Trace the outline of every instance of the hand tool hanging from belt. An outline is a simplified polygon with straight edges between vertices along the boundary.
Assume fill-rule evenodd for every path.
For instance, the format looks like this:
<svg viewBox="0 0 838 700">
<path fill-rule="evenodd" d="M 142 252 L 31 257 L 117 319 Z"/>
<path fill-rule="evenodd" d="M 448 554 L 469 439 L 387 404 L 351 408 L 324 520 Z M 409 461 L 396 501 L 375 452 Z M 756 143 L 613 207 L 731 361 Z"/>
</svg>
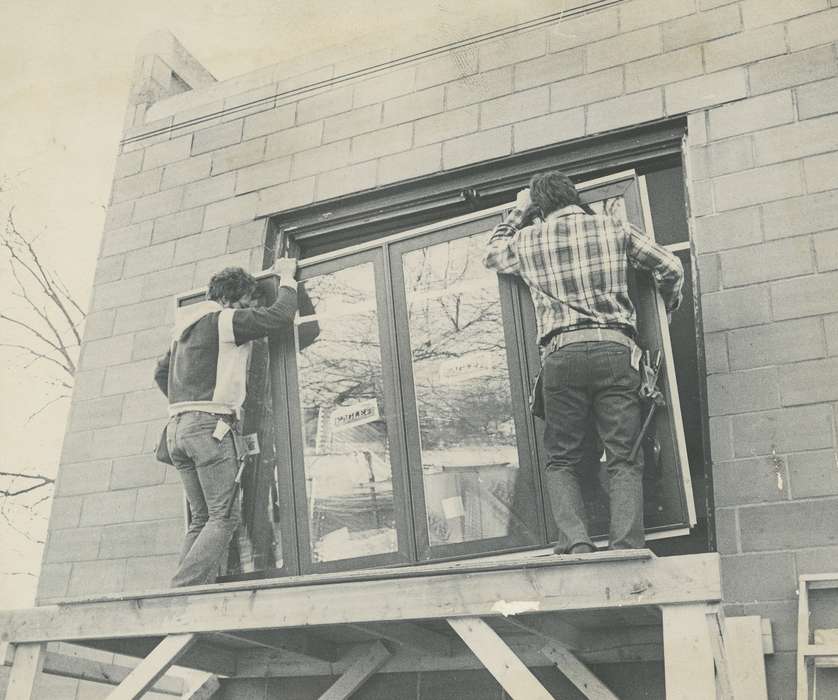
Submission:
<svg viewBox="0 0 838 700">
<path fill-rule="evenodd" d="M 241 487 L 241 483 L 244 469 L 246 465 L 246 461 L 249 453 L 245 438 L 235 430 L 231 430 L 238 468 L 234 483 L 234 490 L 225 514 L 225 518 L 229 518 Z"/>
<path fill-rule="evenodd" d="M 639 393 L 642 398 L 650 403 L 646 417 L 629 456 L 629 461 L 633 461 L 636 457 L 637 453 L 648 430 L 657 407 L 666 405 L 664 397 L 657 385 L 662 363 L 662 354 L 660 350 L 655 351 L 654 358 L 647 349 L 642 355 L 640 363 L 641 381 Z"/>
</svg>

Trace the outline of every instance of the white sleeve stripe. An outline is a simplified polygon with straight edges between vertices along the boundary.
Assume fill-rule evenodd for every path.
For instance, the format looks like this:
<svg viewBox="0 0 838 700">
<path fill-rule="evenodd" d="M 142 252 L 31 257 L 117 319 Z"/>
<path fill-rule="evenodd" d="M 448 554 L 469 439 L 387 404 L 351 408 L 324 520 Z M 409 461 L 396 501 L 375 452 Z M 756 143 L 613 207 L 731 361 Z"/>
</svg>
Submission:
<svg viewBox="0 0 838 700">
<path fill-rule="evenodd" d="M 233 318 L 235 311 L 234 309 L 223 309 L 219 314 L 219 342 L 235 343 L 233 327 Z"/>
</svg>

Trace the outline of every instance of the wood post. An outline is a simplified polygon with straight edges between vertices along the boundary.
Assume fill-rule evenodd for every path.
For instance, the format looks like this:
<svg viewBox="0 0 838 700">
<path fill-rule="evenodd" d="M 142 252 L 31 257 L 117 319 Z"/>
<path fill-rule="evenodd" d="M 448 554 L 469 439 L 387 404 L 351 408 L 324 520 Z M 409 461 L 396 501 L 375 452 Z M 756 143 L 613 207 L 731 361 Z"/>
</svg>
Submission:
<svg viewBox="0 0 838 700">
<path fill-rule="evenodd" d="M 463 640 L 486 668 L 491 673 L 513 700 L 552 700 L 553 696 L 546 690 L 540 682 L 491 627 L 480 617 L 464 617 L 462 618 L 449 618 L 448 622 L 454 630 Z"/>
<path fill-rule="evenodd" d="M 761 618 L 758 616 L 726 617 L 725 624 L 727 640 L 726 649 L 728 656 L 732 688 L 735 700 L 767 700 L 768 696 L 765 668 Z"/>
<path fill-rule="evenodd" d="M 14 650 L 14 655 L 6 693 L 6 700 L 30 700 L 33 696 L 35 683 L 42 670 L 44 662 L 46 645 L 42 643 L 24 643 L 26 644 L 10 645 Z"/>
<path fill-rule="evenodd" d="M 561 673 L 589 700 L 619 700 L 616 695 L 593 674 L 588 667 L 566 648 L 553 644 L 543 648 L 541 653 L 554 662 Z"/>
<path fill-rule="evenodd" d="M 196 634 L 167 635 L 152 651 L 108 696 L 108 700 L 135 700 L 143 695 L 189 648 L 196 640 Z"/>
<path fill-rule="evenodd" d="M 706 615 L 706 604 L 673 604 L 661 606 L 663 629 L 665 687 L 667 700 L 716 700 L 716 689 L 714 661 Z"/>
</svg>

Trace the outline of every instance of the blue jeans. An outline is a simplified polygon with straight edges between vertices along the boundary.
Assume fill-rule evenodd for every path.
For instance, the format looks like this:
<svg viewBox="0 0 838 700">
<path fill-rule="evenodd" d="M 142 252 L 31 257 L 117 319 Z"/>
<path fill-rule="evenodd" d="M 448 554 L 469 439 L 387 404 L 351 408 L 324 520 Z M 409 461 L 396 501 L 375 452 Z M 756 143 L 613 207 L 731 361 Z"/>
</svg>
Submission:
<svg viewBox="0 0 838 700">
<path fill-rule="evenodd" d="M 238 467 L 232 429 L 227 432 L 220 441 L 212 436 L 220 418 L 216 415 L 194 411 L 177 415 L 170 420 L 167 431 L 167 444 L 170 455 L 181 479 L 191 512 L 191 518 L 181 552 L 178 569 L 170 583 L 174 587 L 214 583 L 221 559 L 227 552 L 230 541 L 239 524 L 239 510 L 234 507 L 227 518 L 230 501 L 235 497 L 235 478 Z"/>
<path fill-rule="evenodd" d="M 586 464 L 590 466 L 590 457 L 586 452 L 588 430 L 592 420 L 606 454 L 610 516 L 610 549 L 640 548 L 644 546 L 643 501 L 643 454 L 641 449 L 633 461 L 628 458 L 641 426 L 640 375 L 631 365 L 631 349 L 616 342 L 598 341 L 574 343 L 563 347 L 548 355 L 543 362 L 543 385 L 545 416 L 544 446 L 547 454 L 546 484 L 559 533 L 558 550 L 569 551 L 575 544 L 591 544 L 580 483 Z"/>
</svg>

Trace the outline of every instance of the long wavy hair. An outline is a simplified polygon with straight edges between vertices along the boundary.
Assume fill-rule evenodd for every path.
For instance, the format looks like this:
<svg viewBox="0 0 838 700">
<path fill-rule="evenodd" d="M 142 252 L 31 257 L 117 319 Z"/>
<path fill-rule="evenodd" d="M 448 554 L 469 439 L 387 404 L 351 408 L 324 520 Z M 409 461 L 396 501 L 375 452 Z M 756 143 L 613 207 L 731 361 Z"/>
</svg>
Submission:
<svg viewBox="0 0 838 700">
<path fill-rule="evenodd" d="M 582 208 L 587 214 L 594 214 L 588 205 L 583 203 L 571 179 L 561 171 L 548 171 L 550 172 L 535 174 L 530 181 L 530 193 L 533 204 L 540 208 L 545 217 L 554 211 L 570 205 L 576 205 Z"/>
<path fill-rule="evenodd" d="M 254 277 L 240 267 L 228 267 L 214 274 L 210 281 L 207 293 L 207 299 L 220 302 L 225 301 L 233 304 L 246 295 L 254 292 L 257 284 Z"/>
</svg>

